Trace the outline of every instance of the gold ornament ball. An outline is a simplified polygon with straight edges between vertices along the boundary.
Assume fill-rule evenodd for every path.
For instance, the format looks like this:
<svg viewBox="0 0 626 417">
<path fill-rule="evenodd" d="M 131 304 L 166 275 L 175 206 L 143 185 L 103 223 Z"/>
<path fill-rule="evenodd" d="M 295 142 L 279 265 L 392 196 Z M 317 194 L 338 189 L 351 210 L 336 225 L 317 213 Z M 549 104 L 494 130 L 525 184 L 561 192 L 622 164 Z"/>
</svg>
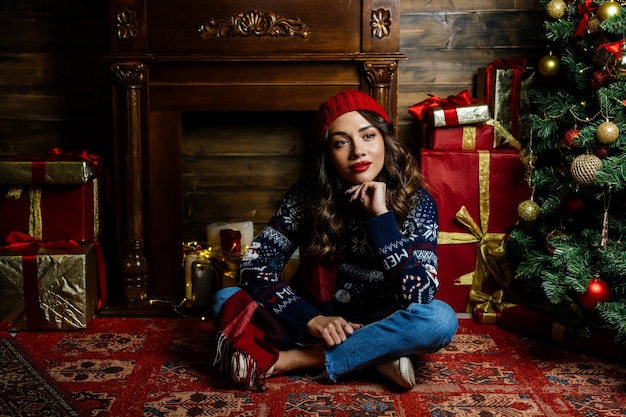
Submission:
<svg viewBox="0 0 626 417">
<path fill-rule="evenodd" d="M 556 75 L 560 69 L 560 61 L 558 57 L 552 55 L 548 55 L 543 57 L 540 61 L 538 65 L 539 72 L 543 75 L 548 77 Z"/>
<path fill-rule="evenodd" d="M 539 216 L 540 212 L 540 208 L 537 203 L 531 200 L 525 200 L 519 204 L 517 210 L 519 218 L 523 221 L 528 222 L 534 222 Z"/>
<path fill-rule="evenodd" d="M 555 19 L 559 19 L 564 16 L 566 9 L 566 4 L 564 0 L 552 0 L 547 4 L 546 9 L 547 13 L 551 18 Z"/>
<path fill-rule="evenodd" d="M 576 157 L 572 162 L 570 170 L 573 178 L 579 185 L 594 185 L 596 178 L 596 173 L 602 166 L 602 160 L 598 157 L 592 154 L 583 154 Z"/>
<path fill-rule="evenodd" d="M 614 142 L 619 136 L 619 129 L 617 125 L 609 121 L 605 121 L 598 126 L 596 133 L 596 137 L 598 141 L 604 144 L 609 144 Z"/>
<path fill-rule="evenodd" d="M 599 6 L 596 13 L 600 21 L 604 21 L 612 17 L 621 15 L 622 11 L 622 7 L 619 2 L 613 1 L 607 1 Z"/>
<path fill-rule="evenodd" d="M 587 31 L 589 34 L 593 34 L 601 32 L 600 19 L 596 16 L 595 15 L 590 17 L 587 23 Z"/>
</svg>

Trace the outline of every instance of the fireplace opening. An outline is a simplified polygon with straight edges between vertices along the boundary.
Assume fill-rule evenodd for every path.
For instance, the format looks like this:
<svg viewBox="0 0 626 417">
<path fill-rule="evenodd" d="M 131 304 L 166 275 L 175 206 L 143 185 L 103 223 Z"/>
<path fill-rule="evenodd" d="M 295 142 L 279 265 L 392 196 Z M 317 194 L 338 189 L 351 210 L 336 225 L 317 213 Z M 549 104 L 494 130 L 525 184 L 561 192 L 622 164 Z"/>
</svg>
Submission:
<svg viewBox="0 0 626 417">
<path fill-rule="evenodd" d="M 314 113 L 309 111 L 237 111 L 183 112 L 181 116 L 182 141 L 181 146 L 182 169 L 183 241 L 207 241 L 207 225 L 218 222 L 254 222 L 254 235 L 260 231 L 277 209 L 282 197 L 289 187 L 301 174 L 306 165 L 310 128 Z"/>
</svg>

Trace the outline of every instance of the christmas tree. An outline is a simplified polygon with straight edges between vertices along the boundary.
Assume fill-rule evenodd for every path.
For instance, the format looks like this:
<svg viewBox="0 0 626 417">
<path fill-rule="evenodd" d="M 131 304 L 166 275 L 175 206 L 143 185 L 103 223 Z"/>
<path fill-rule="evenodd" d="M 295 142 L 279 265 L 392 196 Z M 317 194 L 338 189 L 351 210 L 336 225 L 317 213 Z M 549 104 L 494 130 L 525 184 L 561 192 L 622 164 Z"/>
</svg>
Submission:
<svg viewBox="0 0 626 417">
<path fill-rule="evenodd" d="M 570 0 L 541 1 L 546 10 L 545 30 L 546 54 L 538 63 L 533 85 L 528 93 L 531 104 L 528 139 L 520 153 L 520 159 L 526 167 L 527 179 L 533 190 L 532 197 L 518 207 L 520 221 L 505 241 L 506 252 L 515 270 L 515 284 L 521 284 L 527 301 L 550 309 L 572 333 L 584 337 L 594 326 L 614 329 L 618 342 L 626 342 L 626 50 L 626 11 L 619 2 L 611 1 Z"/>
</svg>

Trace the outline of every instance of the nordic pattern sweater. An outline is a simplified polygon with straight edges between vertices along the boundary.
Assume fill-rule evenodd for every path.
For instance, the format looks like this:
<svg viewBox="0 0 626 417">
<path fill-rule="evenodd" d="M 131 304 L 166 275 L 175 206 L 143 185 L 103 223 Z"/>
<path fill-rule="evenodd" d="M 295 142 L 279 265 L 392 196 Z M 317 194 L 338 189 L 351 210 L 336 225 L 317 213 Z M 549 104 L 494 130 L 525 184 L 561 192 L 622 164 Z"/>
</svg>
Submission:
<svg viewBox="0 0 626 417">
<path fill-rule="evenodd" d="M 414 204 L 402 226 L 398 228 L 393 210 L 379 216 L 373 216 L 361 209 L 350 210 L 347 222 L 349 232 L 341 247 L 342 256 L 332 283 L 317 283 L 317 287 L 332 285 L 330 293 L 335 295 L 331 303 L 340 304 L 343 309 L 353 306 L 364 306 L 362 300 L 371 299 L 377 295 L 390 290 L 396 294 L 398 300 L 405 306 L 411 303 L 428 303 L 433 300 L 439 285 L 437 274 L 437 242 L 438 226 L 436 205 L 431 195 L 423 188 L 418 188 Z M 242 287 L 277 317 L 279 321 L 292 331 L 302 334 L 309 320 L 323 312 L 321 304 L 316 305 L 315 300 L 319 300 L 319 294 L 298 294 L 280 277 L 284 266 L 303 239 L 302 235 L 304 219 L 309 198 L 307 189 L 302 182 L 297 182 L 286 193 L 277 212 L 256 238 L 243 258 L 239 268 L 239 278 Z M 317 278 L 324 279 L 323 273 Z"/>
</svg>

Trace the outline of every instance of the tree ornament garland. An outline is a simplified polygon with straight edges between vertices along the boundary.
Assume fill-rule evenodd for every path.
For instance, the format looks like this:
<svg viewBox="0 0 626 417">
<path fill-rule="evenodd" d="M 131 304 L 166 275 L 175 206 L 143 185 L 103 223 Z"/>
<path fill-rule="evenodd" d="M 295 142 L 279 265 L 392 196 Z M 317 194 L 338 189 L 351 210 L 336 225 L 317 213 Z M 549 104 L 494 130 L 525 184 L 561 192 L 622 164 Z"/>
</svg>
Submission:
<svg viewBox="0 0 626 417">
<path fill-rule="evenodd" d="M 608 189 L 603 195 L 604 201 L 604 209 L 602 227 L 600 248 L 605 250 L 608 242 L 609 226 L 608 215 L 610 202 L 611 198 L 611 185 Z"/>
<path fill-rule="evenodd" d="M 547 4 L 546 9 L 547 13 L 551 18 L 555 19 L 559 19 L 563 17 L 566 11 L 566 4 L 564 0 L 552 0 Z"/>
<path fill-rule="evenodd" d="M 596 178 L 596 173 L 602 166 L 602 160 L 593 154 L 583 154 L 576 157 L 572 162 L 570 169 L 571 175 L 576 182 L 581 185 L 594 185 Z"/>
<path fill-rule="evenodd" d="M 562 230 L 558 229 L 554 229 L 546 235 L 546 248 L 550 254 L 555 254 L 555 247 L 554 242 L 565 241 L 569 238 Z"/>
<path fill-rule="evenodd" d="M 607 283 L 597 275 L 594 275 L 593 279 L 589 283 L 587 289 L 584 293 L 578 295 L 577 299 L 580 305 L 589 310 L 593 310 L 599 302 L 605 302 L 610 301 L 610 289 Z"/>
<path fill-rule="evenodd" d="M 538 68 L 539 72 L 543 75 L 547 77 L 554 76 L 559 73 L 560 69 L 560 59 L 554 55 L 550 54 L 545 56 L 539 61 Z"/>
<path fill-rule="evenodd" d="M 528 185 L 528 186 L 532 188 L 532 177 L 534 170 L 535 164 L 537 161 L 537 156 L 535 155 L 530 147 L 526 147 L 520 150 L 519 157 L 520 161 L 524 167 L 524 179 Z"/>
<path fill-rule="evenodd" d="M 613 1 L 606 1 L 598 7 L 596 15 L 600 21 L 604 21 L 612 17 L 616 16 L 620 16 L 622 13 L 622 7 L 619 2 Z"/>
<path fill-rule="evenodd" d="M 618 126 L 611 121 L 607 120 L 599 125 L 596 132 L 596 137 L 598 141 L 604 144 L 609 144 L 614 142 L 619 136 L 619 130 Z"/>
</svg>

